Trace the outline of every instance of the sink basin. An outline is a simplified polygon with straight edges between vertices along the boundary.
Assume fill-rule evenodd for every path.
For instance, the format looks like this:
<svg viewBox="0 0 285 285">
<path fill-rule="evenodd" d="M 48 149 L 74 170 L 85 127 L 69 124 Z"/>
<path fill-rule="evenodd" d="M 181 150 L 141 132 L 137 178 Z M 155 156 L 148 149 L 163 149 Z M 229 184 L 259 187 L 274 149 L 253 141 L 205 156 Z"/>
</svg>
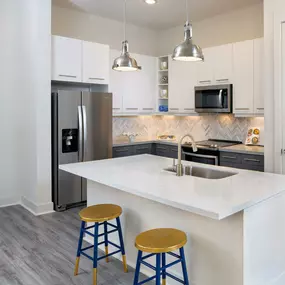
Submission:
<svg viewBox="0 0 285 285">
<path fill-rule="evenodd" d="M 190 173 L 191 174 L 187 173 L 185 175 L 203 178 L 208 179 L 221 179 L 236 175 L 237 175 L 237 173 L 225 171 L 216 170 L 208 168 L 197 167 L 195 166 L 191 166 L 190 169 Z M 171 167 L 164 169 L 165 171 L 170 172 L 176 173 L 176 169 L 174 169 Z"/>
</svg>

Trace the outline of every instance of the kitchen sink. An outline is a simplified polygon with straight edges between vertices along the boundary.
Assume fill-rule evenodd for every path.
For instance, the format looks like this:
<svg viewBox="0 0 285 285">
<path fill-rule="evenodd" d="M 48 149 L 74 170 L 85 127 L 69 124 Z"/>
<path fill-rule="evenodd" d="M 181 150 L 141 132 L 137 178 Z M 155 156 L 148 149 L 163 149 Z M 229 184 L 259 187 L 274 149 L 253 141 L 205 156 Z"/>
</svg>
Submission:
<svg viewBox="0 0 285 285">
<path fill-rule="evenodd" d="M 208 179 L 221 179 L 236 175 L 237 175 L 237 173 L 225 171 L 215 170 L 214 169 L 198 167 L 194 166 L 190 166 L 190 172 L 188 171 L 184 171 L 186 176 L 191 176 L 203 178 Z M 164 169 L 164 170 L 168 172 L 176 173 L 176 168 L 171 167 Z"/>
</svg>

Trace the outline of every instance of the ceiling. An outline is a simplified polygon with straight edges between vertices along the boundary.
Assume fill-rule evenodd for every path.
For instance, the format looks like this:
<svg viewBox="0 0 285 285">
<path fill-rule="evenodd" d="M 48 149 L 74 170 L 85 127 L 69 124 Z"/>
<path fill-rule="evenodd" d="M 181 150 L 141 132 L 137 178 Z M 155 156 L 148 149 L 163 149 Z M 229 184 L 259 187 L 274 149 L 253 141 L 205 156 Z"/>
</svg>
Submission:
<svg viewBox="0 0 285 285">
<path fill-rule="evenodd" d="M 136 25 L 158 30 L 170 28 L 175 26 L 182 25 L 185 21 L 185 0 L 159 0 L 158 4 L 154 5 L 148 5 L 143 2 L 143 0 L 127 0 L 127 21 Z M 198 21 L 237 9 L 263 2 L 263 0 L 188 0 L 189 6 L 190 21 Z M 123 0 L 52 0 L 54 5 L 65 8 L 69 8 L 83 11 L 94 14 L 99 16 L 121 21 L 123 20 Z"/>
</svg>

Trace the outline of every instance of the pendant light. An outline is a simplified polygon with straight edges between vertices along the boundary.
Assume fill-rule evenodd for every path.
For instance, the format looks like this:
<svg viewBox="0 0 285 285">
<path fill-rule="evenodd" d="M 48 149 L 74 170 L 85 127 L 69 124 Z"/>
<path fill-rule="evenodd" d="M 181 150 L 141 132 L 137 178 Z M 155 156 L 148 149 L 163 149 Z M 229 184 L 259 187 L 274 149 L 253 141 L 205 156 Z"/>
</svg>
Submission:
<svg viewBox="0 0 285 285">
<path fill-rule="evenodd" d="M 136 60 L 130 56 L 129 51 L 129 45 L 127 40 L 126 39 L 126 0 L 122 0 L 124 1 L 124 40 L 122 43 L 122 51 L 121 56 L 115 59 L 113 64 L 112 69 L 118 71 L 136 71 L 142 68 L 140 66 L 139 67 Z"/>
<path fill-rule="evenodd" d="M 180 45 L 176 46 L 174 50 L 172 55 L 172 59 L 178 61 L 200 61 L 204 60 L 204 58 L 202 50 L 199 46 L 194 44 L 192 38 L 192 26 L 189 22 L 188 9 L 188 0 L 185 0 L 186 4 L 186 12 L 187 20 L 184 26 L 184 40 Z"/>
</svg>

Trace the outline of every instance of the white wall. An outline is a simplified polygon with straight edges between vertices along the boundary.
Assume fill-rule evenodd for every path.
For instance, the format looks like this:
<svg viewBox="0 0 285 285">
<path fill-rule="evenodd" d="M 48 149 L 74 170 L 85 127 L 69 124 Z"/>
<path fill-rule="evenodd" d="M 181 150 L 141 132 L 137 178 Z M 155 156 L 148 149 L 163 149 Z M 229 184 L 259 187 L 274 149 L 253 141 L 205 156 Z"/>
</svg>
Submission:
<svg viewBox="0 0 285 285">
<path fill-rule="evenodd" d="M 258 38 L 263 36 L 263 3 L 251 6 L 228 13 L 219 15 L 205 20 L 193 23 L 193 35 L 195 43 L 200 45 L 203 48 L 251 39 Z M 183 25 L 160 32 L 157 42 L 158 42 L 158 50 L 161 55 L 169 54 L 173 52 L 174 47 L 180 43 L 183 39 Z"/>
<path fill-rule="evenodd" d="M 26 197 L 25 201 L 29 201 L 29 205 L 34 212 L 38 213 L 38 204 L 45 211 L 52 209 L 50 180 L 51 174 L 50 163 L 50 60 L 51 0 L 28 0 L 24 1 L 10 0 L 2 0 L 0 4 L 1 34 L 0 76 L 1 88 L 1 119 L 2 129 L 0 146 L 1 154 L 0 205 L 14 203 L 20 200 L 22 196 Z"/>
<path fill-rule="evenodd" d="M 123 24 L 120 22 L 81 12 L 74 10 L 52 6 L 52 34 L 57 35 L 80 39 L 83 40 L 96 42 L 109 45 L 113 49 L 117 49 L 121 50 L 121 44 L 123 40 Z M 127 26 L 127 36 L 130 46 L 130 52 L 151 55 L 158 55 L 156 41 L 157 43 L 157 33 L 154 31 L 129 24 Z"/>
</svg>

